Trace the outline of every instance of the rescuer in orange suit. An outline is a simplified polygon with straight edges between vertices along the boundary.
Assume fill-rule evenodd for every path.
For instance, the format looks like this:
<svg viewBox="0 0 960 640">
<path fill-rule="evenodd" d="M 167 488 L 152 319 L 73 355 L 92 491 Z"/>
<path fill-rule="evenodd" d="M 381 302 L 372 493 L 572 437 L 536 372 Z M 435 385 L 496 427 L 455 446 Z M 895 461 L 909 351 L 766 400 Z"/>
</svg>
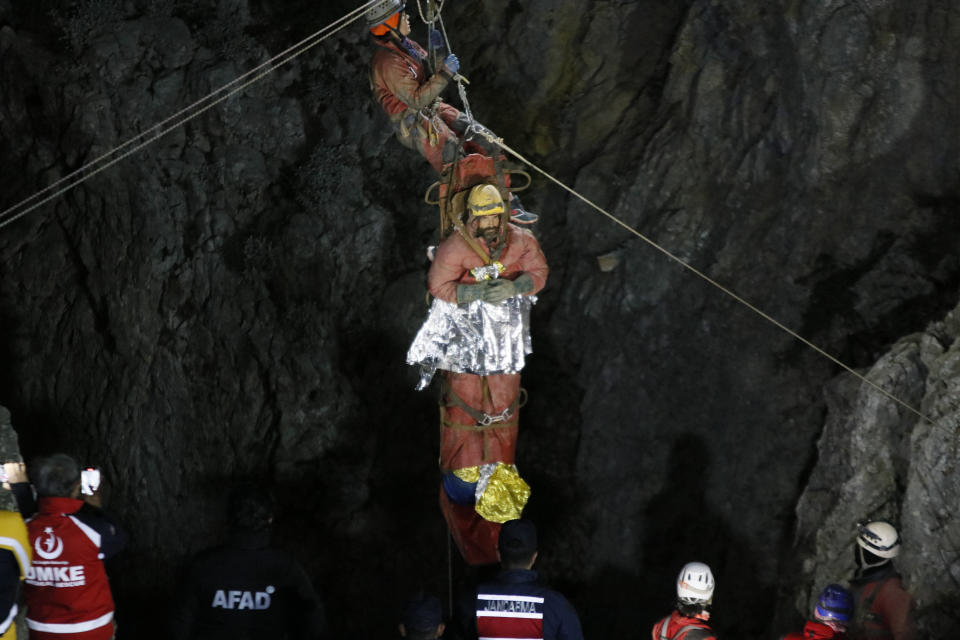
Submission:
<svg viewBox="0 0 960 640">
<path fill-rule="evenodd" d="M 367 12 L 368 23 L 378 49 L 373 58 L 370 74 L 371 87 L 375 98 L 389 117 L 397 138 L 405 147 L 418 151 L 439 174 L 444 164 L 453 161 L 458 142 L 456 131 L 463 133 L 469 123 L 455 107 L 437 100 L 459 69 L 459 61 L 455 55 L 449 54 L 435 74 L 428 75 L 425 65 L 427 53 L 420 45 L 408 37 L 411 31 L 408 15 L 403 11 L 404 3 L 399 0 L 385 0 Z"/>
<path fill-rule="evenodd" d="M 900 553 L 901 541 L 897 529 L 886 520 L 869 521 L 857 524 L 858 535 L 856 540 L 855 557 L 858 569 L 851 583 L 855 604 L 854 622 L 849 632 L 850 640 L 858 640 L 888 638 L 894 640 L 914 640 L 917 636 L 913 618 L 914 599 L 903 587 L 901 576 L 895 570 L 892 560 Z"/>
<path fill-rule="evenodd" d="M 370 71 L 370 84 L 375 98 L 389 118 L 398 141 L 406 147 L 420 153 L 438 173 L 456 158 L 458 147 L 463 144 L 465 152 L 490 156 L 501 153 L 499 149 L 479 135 L 468 141 L 462 140 L 470 123 L 469 118 L 454 107 L 439 99 L 441 94 L 458 72 L 460 64 L 457 56 L 452 53 L 446 56 L 436 73 L 429 74 L 425 65 L 428 54 L 421 46 L 410 38 L 411 28 L 404 0 L 382 0 L 366 12 L 367 24 L 378 48 L 373 58 Z M 515 194 L 510 203 L 512 220 L 519 224 L 533 224 L 537 219 L 536 215 L 524 209 Z M 443 46 L 443 39 L 439 31 L 432 31 L 434 49 Z M 473 123 L 478 129 L 490 132 L 477 123 Z"/>
</svg>

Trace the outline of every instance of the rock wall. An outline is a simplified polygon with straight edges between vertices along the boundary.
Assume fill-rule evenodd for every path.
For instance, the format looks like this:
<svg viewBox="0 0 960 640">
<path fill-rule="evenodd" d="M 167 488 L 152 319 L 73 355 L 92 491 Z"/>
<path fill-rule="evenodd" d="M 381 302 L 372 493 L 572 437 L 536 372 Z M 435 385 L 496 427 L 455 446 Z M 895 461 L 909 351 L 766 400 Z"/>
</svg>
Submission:
<svg viewBox="0 0 960 640">
<path fill-rule="evenodd" d="M 960 406 L 957 401 L 957 366 L 960 348 L 960 309 L 954 309 L 944 320 L 930 324 L 925 330 L 901 339 L 864 374 L 874 384 L 911 406 L 907 408 L 850 375 L 838 377 L 827 387 L 828 417 L 818 445 L 819 458 L 797 507 L 797 560 L 804 588 L 798 594 L 798 608 L 808 609 L 825 583 L 842 581 L 853 574 L 854 560 L 852 550 L 857 519 L 887 518 L 900 526 L 904 543 L 896 564 L 917 601 L 919 624 L 925 638 L 948 637 L 957 623 L 957 585 L 960 578 L 960 524 L 956 515 L 960 504 L 957 476 Z"/>
<path fill-rule="evenodd" d="M 0 233 L 0 400 L 12 409 L 25 453 L 67 450 L 106 467 L 113 506 L 138 536 L 115 572 L 122 612 L 162 607 L 188 554 L 215 541 L 223 522 L 222 494 L 234 480 L 255 477 L 279 489 L 286 507 L 277 536 L 303 558 L 336 612 L 362 600 L 398 602 L 412 585 L 446 590 L 444 533 L 436 506 L 436 409 L 430 394 L 416 394 L 402 354 L 423 317 L 424 246 L 435 241 L 436 216 L 421 203 L 431 170 L 393 141 L 366 88 L 369 45 L 359 25 L 342 33 Z M 874 0 L 855 2 L 648 0 L 632 3 L 489 0 L 478 6 L 449 3 L 444 20 L 468 78 L 475 115 L 532 160 L 704 273 L 855 367 L 869 367 L 899 337 L 921 330 L 957 304 L 960 182 L 957 75 L 960 9 L 950 0 Z M 719 579 L 717 625 L 756 638 L 799 620 L 790 575 L 803 575 L 802 592 L 834 569 L 830 559 L 794 567 L 794 536 L 803 541 L 816 520 L 796 500 L 826 467 L 843 475 L 847 447 L 817 456 L 816 441 L 832 432 L 837 394 L 822 393 L 836 366 L 539 176 L 524 203 L 543 214 L 537 230 L 553 271 L 534 313 L 534 356 L 523 377 L 532 399 L 524 410 L 518 463 L 535 491 L 528 510 L 543 528 L 541 567 L 575 600 L 590 635 L 612 635 L 651 623 L 668 607 L 676 570 L 690 558 L 711 562 Z M 0 2 L 0 159 L 0 207 L 7 208 L 355 8 L 348 2 L 93 0 L 72 4 Z M 393 611 L 333 620 L 340 635 L 390 633 Z M 893 494 L 907 501 L 912 455 L 899 448 Z M 128 613 L 126 632 L 148 636 Z M 616 259 L 612 272 L 599 269 L 600 255 Z M 846 530 L 845 510 L 826 532 Z M 887 504 L 863 499 L 868 512 Z"/>
</svg>

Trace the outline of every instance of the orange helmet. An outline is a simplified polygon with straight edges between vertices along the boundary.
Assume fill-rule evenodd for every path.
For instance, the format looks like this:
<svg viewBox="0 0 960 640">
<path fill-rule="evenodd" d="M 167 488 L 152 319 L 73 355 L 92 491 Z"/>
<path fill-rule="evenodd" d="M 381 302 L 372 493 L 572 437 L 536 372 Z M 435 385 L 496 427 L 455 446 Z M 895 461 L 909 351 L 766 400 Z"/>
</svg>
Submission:
<svg viewBox="0 0 960 640">
<path fill-rule="evenodd" d="M 375 36 L 382 36 L 387 34 L 392 30 L 399 30 L 400 16 L 405 7 L 405 0 L 382 0 L 367 11 L 366 16 L 367 23 L 371 33 Z"/>
</svg>

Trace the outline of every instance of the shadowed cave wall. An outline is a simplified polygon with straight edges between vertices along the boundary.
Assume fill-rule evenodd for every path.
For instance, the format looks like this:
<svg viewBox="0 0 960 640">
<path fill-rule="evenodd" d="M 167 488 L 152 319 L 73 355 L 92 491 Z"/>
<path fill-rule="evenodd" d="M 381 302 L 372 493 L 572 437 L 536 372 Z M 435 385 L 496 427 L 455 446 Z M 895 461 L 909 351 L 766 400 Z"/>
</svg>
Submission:
<svg viewBox="0 0 960 640">
<path fill-rule="evenodd" d="M 850 524 L 866 514 L 903 520 L 917 552 L 902 559 L 915 585 L 946 563 L 948 579 L 923 591 L 921 615 L 928 633 L 949 623 L 951 580 L 959 580 L 954 467 L 932 453 L 957 440 L 952 308 L 957 306 L 960 184 L 957 69 L 960 10 L 949 0 L 841 2 L 492 0 L 449 4 L 444 17 L 478 118 L 534 161 L 678 256 L 855 368 L 879 370 L 898 356 L 896 391 L 931 413 L 937 428 L 879 401 L 839 368 L 539 176 L 523 200 L 543 216 L 536 229 L 552 270 L 534 313 L 534 354 L 523 376 L 531 401 L 523 410 L 517 465 L 534 490 L 528 513 L 542 526 L 541 569 L 576 604 L 590 637 L 636 631 L 666 612 L 678 566 L 695 557 L 713 565 L 719 583 L 715 619 L 720 629 L 756 639 L 798 623 L 812 591 L 849 573 Z M 326 599 L 337 634 L 390 635 L 399 601 L 415 586 L 447 591 L 447 548 L 437 500 L 437 411 L 433 392 L 416 393 L 403 353 L 426 312 L 424 247 L 435 242 L 437 217 L 421 200 L 433 177 L 428 166 L 393 141 L 366 85 L 370 44 L 358 23 L 131 157 L 0 231 L 0 403 L 10 408 L 25 456 L 63 449 L 106 467 L 112 507 L 135 534 L 134 546 L 111 568 L 123 636 L 148 638 L 188 555 L 215 542 L 223 527 L 225 488 L 249 477 L 274 486 L 284 502 L 276 539 L 302 557 Z M 352 2 L 89 0 L 71 4 L 0 2 L 0 206 L 6 209 L 355 8 Z M 617 268 L 603 273 L 595 258 L 613 253 Z M 454 556 L 455 583 L 471 578 Z"/>
</svg>

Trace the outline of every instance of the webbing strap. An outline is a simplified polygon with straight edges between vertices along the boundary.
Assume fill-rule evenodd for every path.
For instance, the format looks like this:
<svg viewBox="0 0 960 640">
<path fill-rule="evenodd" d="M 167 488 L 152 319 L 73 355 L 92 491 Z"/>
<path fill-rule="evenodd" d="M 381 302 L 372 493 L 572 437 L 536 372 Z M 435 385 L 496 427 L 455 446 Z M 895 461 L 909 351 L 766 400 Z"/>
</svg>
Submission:
<svg viewBox="0 0 960 640">
<path fill-rule="evenodd" d="M 443 426 L 452 430 L 469 431 L 481 433 L 491 430 L 498 429 L 514 428 L 518 426 L 518 421 L 516 420 L 494 423 L 487 425 L 465 425 L 453 422 L 443 414 L 441 419 Z"/>
<path fill-rule="evenodd" d="M 464 425 L 457 423 L 451 422 L 447 416 L 446 407 L 440 406 L 441 422 L 441 427 L 459 431 L 468 431 L 482 434 L 482 460 L 485 464 L 490 458 L 490 443 L 489 439 L 491 430 L 496 429 L 518 428 L 518 421 L 514 420 L 503 422 L 492 423 L 488 425 Z"/>
<path fill-rule="evenodd" d="M 443 379 L 441 385 L 441 398 L 445 397 L 448 403 L 456 407 L 461 409 L 473 419 L 478 427 L 492 426 L 494 424 L 503 424 L 501 423 L 491 423 L 486 425 L 482 424 L 487 420 L 488 416 L 484 411 L 475 409 L 469 405 L 453 391 L 452 387 Z M 492 398 L 490 393 L 489 384 L 487 376 L 481 376 L 482 399 L 489 401 L 490 405 L 493 406 Z M 521 393 L 525 393 L 524 389 L 520 389 L 508 409 L 509 414 L 514 415 L 520 403 Z"/>
<path fill-rule="evenodd" d="M 478 424 L 482 422 L 484 417 L 484 413 L 471 407 L 454 392 L 451 386 L 447 382 L 444 378 L 441 383 L 441 398 L 446 400 L 446 402 L 464 411 Z"/>
<path fill-rule="evenodd" d="M 661 622 L 660 640 L 670 640 L 667 635 L 667 631 L 669 620 L 669 616 L 664 618 Z"/>
<path fill-rule="evenodd" d="M 863 592 L 871 584 L 876 585 L 871 593 L 863 599 L 861 603 L 857 605 L 855 618 L 857 623 L 858 632 L 860 635 L 881 638 L 888 638 L 892 637 L 892 633 L 888 630 L 883 628 L 867 628 L 866 624 L 879 625 L 883 623 L 874 619 L 876 616 L 872 610 L 873 603 L 886 583 L 886 580 L 880 582 L 864 584 Z"/>
<path fill-rule="evenodd" d="M 667 636 L 667 631 L 669 624 L 670 617 L 668 616 L 661 621 L 660 640 L 703 640 L 712 635 L 712 631 L 696 625 L 687 625 L 681 628 L 672 636 Z"/>
<path fill-rule="evenodd" d="M 675 637 L 675 640 L 704 640 L 712 635 L 712 632 L 708 629 L 694 625 L 689 625 L 680 629 Z"/>
<path fill-rule="evenodd" d="M 475 239 L 471 237 L 469 233 L 460 221 L 456 219 L 454 226 L 473 251 L 482 259 L 485 265 L 491 264 L 492 260 L 491 256 L 477 243 Z"/>
</svg>

